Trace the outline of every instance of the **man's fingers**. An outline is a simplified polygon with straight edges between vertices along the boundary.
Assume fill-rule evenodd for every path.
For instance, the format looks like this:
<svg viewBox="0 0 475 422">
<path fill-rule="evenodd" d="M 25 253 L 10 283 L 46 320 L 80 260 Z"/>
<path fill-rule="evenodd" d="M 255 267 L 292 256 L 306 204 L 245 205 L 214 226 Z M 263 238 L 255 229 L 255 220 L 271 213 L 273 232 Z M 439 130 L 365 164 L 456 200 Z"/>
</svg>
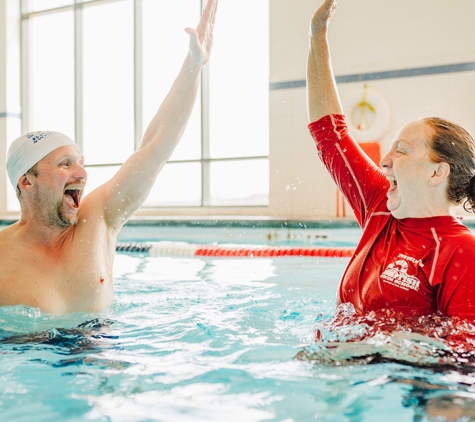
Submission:
<svg viewBox="0 0 475 422">
<path fill-rule="evenodd" d="M 185 32 L 190 36 L 190 40 L 194 46 L 197 46 L 199 42 L 198 39 L 198 34 L 196 30 L 192 28 L 188 27 L 186 29 L 185 27 Z"/>
<path fill-rule="evenodd" d="M 205 24 L 205 25 L 209 24 L 213 26 L 215 19 L 218 1 L 219 0 L 209 0 L 205 8 L 202 13 L 200 24 Z"/>
<path fill-rule="evenodd" d="M 208 21 L 214 21 L 214 16 L 215 18 L 218 2 L 218 0 L 209 0 L 204 10 L 203 11 L 202 16 L 207 18 Z"/>
<path fill-rule="evenodd" d="M 215 20 L 218 4 L 218 0 L 215 0 L 213 6 L 212 14 L 210 22 L 213 27 L 214 25 Z"/>
</svg>

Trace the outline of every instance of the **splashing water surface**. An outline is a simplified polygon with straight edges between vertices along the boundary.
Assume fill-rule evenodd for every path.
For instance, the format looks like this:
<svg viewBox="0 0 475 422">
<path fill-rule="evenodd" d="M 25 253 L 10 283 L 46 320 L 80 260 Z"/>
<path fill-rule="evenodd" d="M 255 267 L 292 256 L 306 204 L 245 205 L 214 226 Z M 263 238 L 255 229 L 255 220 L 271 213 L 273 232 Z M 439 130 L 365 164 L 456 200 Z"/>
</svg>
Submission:
<svg viewBox="0 0 475 422">
<path fill-rule="evenodd" d="M 138 254 L 117 254 L 115 269 L 116 300 L 110 308 L 99 314 L 79 314 L 55 317 L 27 307 L 0 308 L 0 412 L 2 420 L 29 421 L 111 421 L 355 421 L 472 420 L 475 414 L 474 326 L 469 322 L 433 316 L 410 319 L 385 311 L 358 316 L 350 306 L 335 307 L 334 300 L 339 279 L 347 262 L 347 258 L 206 258 L 152 258 Z"/>
</svg>

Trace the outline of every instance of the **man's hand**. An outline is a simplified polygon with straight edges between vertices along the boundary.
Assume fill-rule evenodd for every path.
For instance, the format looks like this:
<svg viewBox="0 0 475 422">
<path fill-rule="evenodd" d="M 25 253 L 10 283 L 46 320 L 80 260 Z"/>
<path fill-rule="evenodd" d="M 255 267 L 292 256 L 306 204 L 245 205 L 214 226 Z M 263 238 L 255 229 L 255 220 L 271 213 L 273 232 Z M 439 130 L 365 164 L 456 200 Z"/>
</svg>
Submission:
<svg viewBox="0 0 475 422">
<path fill-rule="evenodd" d="M 209 0 L 203 12 L 199 23 L 195 29 L 187 28 L 185 30 L 190 36 L 190 56 L 193 62 L 202 66 L 208 62 L 210 55 L 213 42 L 213 34 L 214 24 L 218 2 L 218 0 Z"/>
</svg>

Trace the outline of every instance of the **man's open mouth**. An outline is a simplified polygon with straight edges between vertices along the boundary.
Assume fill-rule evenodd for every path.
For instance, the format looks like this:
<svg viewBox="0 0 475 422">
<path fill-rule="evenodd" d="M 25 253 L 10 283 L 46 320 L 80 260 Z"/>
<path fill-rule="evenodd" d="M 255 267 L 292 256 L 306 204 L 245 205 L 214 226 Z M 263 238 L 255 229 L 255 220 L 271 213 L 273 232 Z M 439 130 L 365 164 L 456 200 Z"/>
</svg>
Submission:
<svg viewBox="0 0 475 422">
<path fill-rule="evenodd" d="M 70 204 L 77 208 L 79 205 L 82 189 L 80 188 L 67 188 L 64 193 L 64 194 L 67 198 L 68 196 L 72 199 L 67 199 Z"/>
</svg>

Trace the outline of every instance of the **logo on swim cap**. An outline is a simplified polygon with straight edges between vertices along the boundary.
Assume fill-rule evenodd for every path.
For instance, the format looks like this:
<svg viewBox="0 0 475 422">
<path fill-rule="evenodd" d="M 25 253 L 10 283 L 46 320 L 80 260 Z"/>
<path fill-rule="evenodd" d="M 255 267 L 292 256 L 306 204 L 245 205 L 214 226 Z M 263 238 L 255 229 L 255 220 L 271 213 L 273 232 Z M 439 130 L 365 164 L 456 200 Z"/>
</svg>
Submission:
<svg viewBox="0 0 475 422">
<path fill-rule="evenodd" d="M 44 157 L 54 150 L 60 147 L 70 145 L 76 145 L 74 141 L 62 133 L 50 131 L 38 131 L 28 133 L 14 140 L 10 146 L 7 156 L 7 171 L 11 184 L 16 188 L 19 178 Z"/>
<path fill-rule="evenodd" d="M 26 134 L 26 137 L 32 140 L 34 144 L 35 143 L 36 143 L 42 139 L 43 139 L 53 134 L 53 132 L 34 132 Z"/>
</svg>

